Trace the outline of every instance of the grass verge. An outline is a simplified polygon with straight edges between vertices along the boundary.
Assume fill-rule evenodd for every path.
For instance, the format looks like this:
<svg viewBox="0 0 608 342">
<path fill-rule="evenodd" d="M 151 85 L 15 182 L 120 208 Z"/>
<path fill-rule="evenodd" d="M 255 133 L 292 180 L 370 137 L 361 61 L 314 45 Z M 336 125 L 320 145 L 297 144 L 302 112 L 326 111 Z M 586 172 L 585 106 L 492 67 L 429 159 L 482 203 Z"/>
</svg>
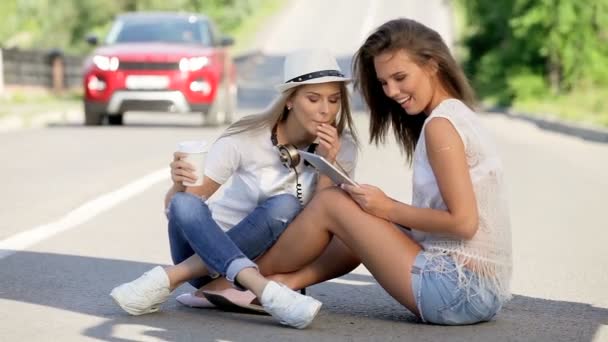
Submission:
<svg viewBox="0 0 608 342">
<path fill-rule="evenodd" d="M 594 88 L 583 88 L 575 90 L 568 94 L 556 95 L 548 95 L 541 98 L 515 100 L 510 107 L 514 112 L 519 112 L 534 116 L 559 120 L 582 125 L 588 125 L 608 128 L 608 104 L 605 99 L 608 99 L 608 87 L 599 87 Z M 455 48 L 456 55 L 460 61 L 468 59 L 467 48 L 462 44 L 462 39 L 467 35 L 469 28 L 467 24 L 466 10 L 463 2 L 467 0 L 460 0 L 451 2 L 453 12 L 457 41 Z M 481 102 L 491 107 L 496 103 L 495 99 L 489 97 L 481 99 Z"/>
<path fill-rule="evenodd" d="M 4 94 L 0 98 L 0 118 L 5 117 L 9 115 L 18 114 L 23 117 L 27 117 L 35 115 L 42 112 L 61 112 L 73 109 L 81 105 L 82 101 L 82 95 L 81 91 L 70 91 L 60 94 L 55 94 L 45 89 L 33 88 L 10 88 L 6 89 Z"/>
<path fill-rule="evenodd" d="M 512 109 L 517 112 L 523 112 L 528 114 L 559 119 L 579 124 L 598 126 L 608 128 L 608 103 L 605 102 L 608 97 L 608 88 L 594 88 L 596 89 L 577 90 L 569 94 L 557 96 L 549 96 L 542 99 L 538 99 L 522 101 L 517 101 L 512 105 Z"/>
</svg>

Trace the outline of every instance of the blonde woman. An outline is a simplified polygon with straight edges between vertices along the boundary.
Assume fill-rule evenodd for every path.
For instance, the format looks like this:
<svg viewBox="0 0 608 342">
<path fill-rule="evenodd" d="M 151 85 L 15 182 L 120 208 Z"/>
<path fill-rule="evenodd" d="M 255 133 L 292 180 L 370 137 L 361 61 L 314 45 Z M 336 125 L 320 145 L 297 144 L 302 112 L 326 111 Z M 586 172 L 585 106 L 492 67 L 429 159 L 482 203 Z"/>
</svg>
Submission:
<svg viewBox="0 0 608 342">
<path fill-rule="evenodd" d="M 311 322 L 322 304 L 316 300 L 300 294 L 279 283 L 264 278 L 253 260 L 269 248 L 316 191 L 333 185 L 330 179 L 315 172 L 313 168 L 301 161 L 297 152 L 300 149 L 311 151 L 342 167 L 352 177 L 356 162 L 357 148 L 346 85 L 349 80 L 342 74 L 334 57 L 322 50 L 301 50 L 286 57 L 284 69 L 284 82 L 276 87 L 281 93 L 264 113 L 244 118 L 227 129 L 211 148 L 207 157 L 203 186 L 184 188 L 181 181 L 195 181 L 190 165 L 181 160 L 183 156 L 177 152 L 171 165 L 173 185 L 166 195 L 165 203 L 169 220 L 169 233 L 172 257 L 175 265 L 163 268 L 158 266 L 134 281 L 116 287 L 110 294 L 127 313 L 138 315 L 158 311 L 160 306 L 175 288 L 188 281 L 197 288 L 203 286 L 216 276 L 221 276 L 237 287 L 252 290 L 244 293 L 230 288 L 216 294 L 231 302 L 245 307 L 257 296 L 265 310 L 284 324 L 303 329 Z M 313 260 L 291 276 L 290 282 L 299 288 L 343 274 L 354 268 L 360 261 L 337 239 L 327 248 L 326 253 Z M 200 295 L 189 294 L 179 300 L 184 304 L 203 307 L 213 305 Z M 217 290 L 226 287 L 216 282 L 202 289 Z M 220 189 L 224 191 L 218 196 L 210 197 Z"/>
</svg>

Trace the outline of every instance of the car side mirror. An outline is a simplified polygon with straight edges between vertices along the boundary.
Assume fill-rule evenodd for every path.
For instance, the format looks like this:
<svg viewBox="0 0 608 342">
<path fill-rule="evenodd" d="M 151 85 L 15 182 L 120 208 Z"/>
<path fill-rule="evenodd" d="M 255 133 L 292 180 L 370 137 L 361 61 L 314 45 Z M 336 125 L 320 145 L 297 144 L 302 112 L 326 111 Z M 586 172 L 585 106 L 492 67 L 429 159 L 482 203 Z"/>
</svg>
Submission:
<svg viewBox="0 0 608 342">
<path fill-rule="evenodd" d="M 228 36 L 223 36 L 220 42 L 220 45 L 225 47 L 230 46 L 234 44 L 234 40 L 233 38 Z"/>
<path fill-rule="evenodd" d="M 92 46 L 94 46 L 98 44 L 98 40 L 97 36 L 93 35 L 88 35 L 85 39 L 88 44 Z"/>
</svg>

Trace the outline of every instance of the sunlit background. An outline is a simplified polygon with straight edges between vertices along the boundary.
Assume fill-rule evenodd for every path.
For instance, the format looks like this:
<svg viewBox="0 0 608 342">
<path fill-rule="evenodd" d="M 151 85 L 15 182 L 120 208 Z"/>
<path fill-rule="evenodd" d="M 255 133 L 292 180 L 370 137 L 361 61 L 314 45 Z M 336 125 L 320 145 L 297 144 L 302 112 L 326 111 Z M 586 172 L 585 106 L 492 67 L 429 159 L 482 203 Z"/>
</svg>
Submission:
<svg viewBox="0 0 608 342">
<path fill-rule="evenodd" d="M 608 185 L 608 0 L 172 0 L 1 0 L 0 9 L 0 182 L 3 196 L 0 200 L 0 341 L 97 340 L 124 341 L 284 341 L 453 340 L 472 341 L 608 341 L 608 270 L 606 200 Z M 260 110 L 277 95 L 273 85 L 281 82 L 284 54 L 299 48 L 322 47 L 334 52 L 345 74 L 351 75 L 351 57 L 373 28 L 396 17 L 411 17 L 440 32 L 477 90 L 481 120 L 496 140 L 507 178 L 512 222 L 514 272 L 512 286 L 514 297 L 493 322 L 455 329 L 414 323 L 414 317 L 389 297 L 363 267 L 341 278 L 311 287 L 310 293 L 325 303 L 315 323 L 304 334 L 275 326 L 268 317 L 184 308 L 170 298 L 160 314 L 137 318 L 125 317 L 106 296 L 112 287 L 156 265 L 170 263 L 162 198 L 170 183 L 168 166 L 178 141 L 194 139 L 214 140 L 231 121 Z M 353 96 L 355 123 L 362 142 L 355 180 L 376 185 L 393 197 L 406 203 L 411 200 L 411 170 L 392 138 L 383 146 L 368 145 L 368 114 L 355 89 Z M 192 290 L 185 285 L 176 294 Z"/>
</svg>

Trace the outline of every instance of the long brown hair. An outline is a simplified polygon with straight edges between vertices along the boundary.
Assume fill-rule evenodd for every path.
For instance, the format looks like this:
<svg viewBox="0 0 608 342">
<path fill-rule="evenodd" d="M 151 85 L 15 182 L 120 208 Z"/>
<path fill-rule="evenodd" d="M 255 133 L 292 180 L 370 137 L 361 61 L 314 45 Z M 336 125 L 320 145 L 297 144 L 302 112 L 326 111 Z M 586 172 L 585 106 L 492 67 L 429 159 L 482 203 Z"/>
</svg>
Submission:
<svg viewBox="0 0 608 342">
<path fill-rule="evenodd" d="M 290 89 L 283 93 L 268 106 L 265 110 L 258 114 L 246 116 L 234 123 L 225 130 L 220 137 L 228 136 L 254 130 L 265 128 L 270 129 L 279 122 L 286 120 L 289 112 L 286 107 L 287 100 L 297 92 L 303 86 L 300 86 Z M 340 137 L 343 133 L 347 128 L 355 144 L 358 146 L 358 140 L 351 111 L 349 93 L 345 83 L 341 81 L 340 86 L 340 91 L 341 95 L 340 100 L 340 111 L 336 119 L 336 127 Z"/>
<path fill-rule="evenodd" d="M 374 65 L 374 57 L 386 52 L 394 52 L 403 49 L 415 63 L 422 67 L 430 61 L 435 61 L 438 67 L 437 73 L 440 84 L 450 95 L 460 100 L 470 107 L 474 107 L 474 93 L 464 73 L 451 54 L 447 46 L 438 33 L 420 23 L 410 19 L 401 18 L 389 21 L 377 28 L 366 40 L 356 53 L 353 60 L 353 72 L 355 76 L 355 87 L 360 90 L 366 103 L 370 110 L 370 143 L 380 144 L 385 142 L 387 132 L 391 124 L 397 140 L 400 144 L 402 151 L 406 153 L 408 161 L 411 162 L 413 153 L 420 135 L 426 117 L 424 113 L 417 115 L 408 115 L 402 107 L 395 101 L 386 96 L 378 79 Z"/>
</svg>

